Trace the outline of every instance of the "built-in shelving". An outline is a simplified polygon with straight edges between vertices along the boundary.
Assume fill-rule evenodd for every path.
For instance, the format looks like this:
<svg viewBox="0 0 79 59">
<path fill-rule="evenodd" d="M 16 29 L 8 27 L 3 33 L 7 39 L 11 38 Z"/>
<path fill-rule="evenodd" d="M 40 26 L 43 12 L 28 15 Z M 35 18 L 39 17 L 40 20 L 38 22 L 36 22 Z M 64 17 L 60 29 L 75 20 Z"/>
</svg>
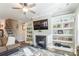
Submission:
<svg viewBox="0 0 79 59">
<path fill-rule="evenodd" d="M 53 39 L 53 48 L 56 49 L 70 52 L 74 52 L 75 43 L 74 40 L 75 42 L 74 35 L 74 27 L 75 29 L 74 24 L 75 24 L 74 17 L 71 15 L 68 16 L 68 15 L 64 16 L 63 16 L 59 18 L 53 19 L 54 21 L 52 25 L 52 29 Z M 70 16 L 70 17 L 69 18 L 69 16 Z M 68 18 L 67 19 L 67 17 L 68 17 Z"/>
<path fill-rule="evenodd" d="M 54 49 L 62 50 L 70 52 L 73 52 L 73 49 L 71 48 L 67 48 L 59 47 L 53 46 Z"/>
<path fill-rule="evenodd" d="M 72 41 L 68 41 L 58 40 L 52 40 L 55 42 L 59 42 L 70 43 L 74 43 Z"/>
<path fill-rule="evenodd" d="M 73 29 L 73 27 L 69 27 L 71 28 L 54 28 L 54 30 L 60 30 L 69 29 Z"/>
<path fill-rule="evenodd" d="M 32 28 L 32 22 L 30 21 L 28 22 L 27 23 L 27 39 L 26 37 L 27 42 L 30 42 L 28 43 L 32 42 L 32 30 L 33 26 Z"/>
<path fill-rule="evenodd" d="M 74 36 L 71 34 L 53 34 L 53 36 Z"/>
</svg>

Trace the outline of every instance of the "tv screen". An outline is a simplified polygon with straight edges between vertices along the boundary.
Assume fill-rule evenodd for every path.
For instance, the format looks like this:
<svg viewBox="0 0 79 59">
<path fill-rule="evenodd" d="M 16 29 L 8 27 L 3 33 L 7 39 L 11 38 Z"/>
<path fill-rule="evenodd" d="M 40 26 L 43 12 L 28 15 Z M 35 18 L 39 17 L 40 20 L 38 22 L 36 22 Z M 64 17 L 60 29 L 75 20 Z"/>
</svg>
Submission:
<svg viewBox="0 0 79 59">
<path fill-rule="evenodd" d="M 36 21 L 33 22 L 34 28 L 34 30 L 43 30 L 48 29 L 48 20 L 46 19 L 42 20 Z"/>
</svg>

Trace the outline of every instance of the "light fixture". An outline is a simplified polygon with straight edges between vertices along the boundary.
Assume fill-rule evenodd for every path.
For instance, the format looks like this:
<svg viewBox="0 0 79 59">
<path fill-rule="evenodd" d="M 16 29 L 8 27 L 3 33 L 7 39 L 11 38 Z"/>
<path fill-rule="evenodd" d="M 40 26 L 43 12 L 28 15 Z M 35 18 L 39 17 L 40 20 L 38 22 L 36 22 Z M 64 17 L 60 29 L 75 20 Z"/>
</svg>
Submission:
<svg viewBox="0 0 79 59">
<path fill-rule="evenodd" d="M 24 7 L 23 10 L 23 12 L 28 12 L 28 8 Z"/>
</svg>

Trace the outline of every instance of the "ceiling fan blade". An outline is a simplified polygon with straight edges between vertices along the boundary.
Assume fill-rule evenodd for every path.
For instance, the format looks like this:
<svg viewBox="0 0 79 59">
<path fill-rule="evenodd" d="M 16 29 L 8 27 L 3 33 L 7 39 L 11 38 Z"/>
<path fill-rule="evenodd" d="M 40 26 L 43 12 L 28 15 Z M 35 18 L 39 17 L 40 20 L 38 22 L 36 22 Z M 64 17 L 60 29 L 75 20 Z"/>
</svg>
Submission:
<svg viewBox="0 0 79 59">
<path fill-rule="evenodd" d="M 37 13 L 35 11 L 31 10 L 29 11 L 32 12 L 33 14 Z"/>
<path fill-rule="evenodd" d="M 28 4 L 28 7 L 32 8 L 33 7 L 37 4 L 34 3 L 32 4 Z"/>
<path fill-rule="evenodd" d="M 21 9 L 23 8 L 17 7 L 12 7 L 12 9 Z"/>
<path fill-rule="evenodd" d="M 27 3 L 18 3 L 24 7 L 28 5 Z"/>
<path fill-rule="evenodd" d="M 24 2 L 24 6 L 27 6 L 29 4 L 25 3 Z"/>
</svg>

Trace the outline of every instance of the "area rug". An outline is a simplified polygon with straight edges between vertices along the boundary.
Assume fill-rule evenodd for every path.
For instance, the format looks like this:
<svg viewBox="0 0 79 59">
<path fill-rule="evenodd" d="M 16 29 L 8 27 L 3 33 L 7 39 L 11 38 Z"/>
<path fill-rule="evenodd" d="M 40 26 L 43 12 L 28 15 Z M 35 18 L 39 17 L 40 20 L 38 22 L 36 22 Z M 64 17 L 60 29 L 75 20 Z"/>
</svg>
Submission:
<svg viewBox="0 0 79 59">
<path fill-rule="evenodd" d="M 63 55 L 51 52 L 45 49 L 36 48 L 31 46 L 27 46 L 23 48 L 18 49 L 20 50 L 8 56 L 63 56 Z"/>
</svg>

